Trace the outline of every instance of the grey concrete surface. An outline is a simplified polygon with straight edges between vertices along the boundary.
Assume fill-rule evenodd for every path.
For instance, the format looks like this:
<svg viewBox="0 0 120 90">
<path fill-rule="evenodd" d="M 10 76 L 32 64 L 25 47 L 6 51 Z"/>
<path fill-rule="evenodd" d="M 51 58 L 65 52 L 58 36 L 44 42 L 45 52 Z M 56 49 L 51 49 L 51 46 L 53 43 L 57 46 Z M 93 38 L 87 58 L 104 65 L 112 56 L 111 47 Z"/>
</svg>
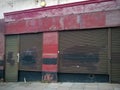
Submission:
<svg viewBox="0 0 120 90">
<path fill-rule="evenodd" d="M 0 86 L 0 90 L 120 90 L 120 84 L 116 84 L 104 83 L 49 83 L 33 82 L 29 82 L 25 83 L 23 82 L 19 82 L 11 83 L 13 82 L 7 83 L 2 83 L 1 81 Z"/>
</svg>

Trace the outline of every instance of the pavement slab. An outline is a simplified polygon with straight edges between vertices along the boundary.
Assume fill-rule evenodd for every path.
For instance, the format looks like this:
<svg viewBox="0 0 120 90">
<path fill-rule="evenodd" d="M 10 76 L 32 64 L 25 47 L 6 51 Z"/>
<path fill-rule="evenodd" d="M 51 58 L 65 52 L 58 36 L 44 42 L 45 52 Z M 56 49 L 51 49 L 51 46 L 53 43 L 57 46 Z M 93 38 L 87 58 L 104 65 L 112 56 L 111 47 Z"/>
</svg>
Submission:
<svg viewBox="0 0 120 90">
<path fill-rule="evenodd" d="M 49 83 L 33 82 L 25 82 L 27 83 L 23 82 L 19 82 L 11 83 L 12 82 L 8 83 L 4 82 L 5 83 L 0 83 L 0 90 L 120 90 L 120 84 L 103 83 L 73 83 L 69 82 L 65 83 Z"/>
</svg>

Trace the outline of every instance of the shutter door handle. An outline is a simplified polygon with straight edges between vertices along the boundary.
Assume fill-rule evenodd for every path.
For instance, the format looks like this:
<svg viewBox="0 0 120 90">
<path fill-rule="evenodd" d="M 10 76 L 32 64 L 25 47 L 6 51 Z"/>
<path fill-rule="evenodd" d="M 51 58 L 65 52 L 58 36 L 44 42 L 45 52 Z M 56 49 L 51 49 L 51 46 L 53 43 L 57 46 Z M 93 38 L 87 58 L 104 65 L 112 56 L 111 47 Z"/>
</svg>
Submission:
<svg viewBox="0 0 120 90">
<path fill-rule="evenodd" d="M 19 53 L 17 53 L 17 61 L 19 64 L 19 57 L 20 57 Z"/>
</svg>

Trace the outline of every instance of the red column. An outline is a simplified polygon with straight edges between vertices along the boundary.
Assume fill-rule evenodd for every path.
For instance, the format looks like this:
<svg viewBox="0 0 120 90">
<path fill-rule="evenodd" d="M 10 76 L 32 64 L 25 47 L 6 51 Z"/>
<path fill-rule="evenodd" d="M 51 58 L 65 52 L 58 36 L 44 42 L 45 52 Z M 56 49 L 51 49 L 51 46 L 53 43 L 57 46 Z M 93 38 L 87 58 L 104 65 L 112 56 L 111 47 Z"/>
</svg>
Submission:
<svg viewBox="0 0 120 90">
<path fill-rule="evenodd" d="M 57 67 L 58 65 L 57 64 L 58 50 L 58 32 L 47 32 L 43 33 L 43 49 L 42 60 L 43 58 L 42 65 L 42 81 L 45 82 L 57 82 L 57 70 L 58 72 Z"/>
</svg>

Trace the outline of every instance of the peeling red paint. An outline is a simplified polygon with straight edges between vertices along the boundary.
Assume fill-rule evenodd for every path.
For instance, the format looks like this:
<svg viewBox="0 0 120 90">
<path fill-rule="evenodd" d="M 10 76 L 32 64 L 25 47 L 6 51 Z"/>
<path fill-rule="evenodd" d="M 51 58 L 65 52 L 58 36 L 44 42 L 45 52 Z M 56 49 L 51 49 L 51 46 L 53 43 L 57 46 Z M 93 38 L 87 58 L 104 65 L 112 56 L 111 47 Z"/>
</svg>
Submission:
<svg viewBox="0 0 120 90">
<path fill-rule="evenodd" d="M 26 20 L 25 24 L 26 22 L 25 26 L 26 24 L 25 28 L 26 26 L 25 30 L 26 29 L 25 31 L 30 32 L 34 32 L 32 31 L 37 32 L 38 32 L 38 31 L 40 28 L 40 24 L 38 23 L 40 23 L 39 19 L 29 19 L 31 20 Z"/>
<path fill-rule="evenodd" d="M 27 32 L 26 29 L 26 25 L 25 27 L 26 24 L 24 20 L 21 21 L 17 22 L 15 22 L 7 23 L 6 26 L 6 32 L 4 33 L 9 34 L 15 33 L 14 34 L 25 32 Z"/>
<path fill-rule="evenodd" d="M 115 25 L 120 26 L 120 10 L 116 10 L 112 11 L 106 12 L 106 26 L 110 26 L 108 27 L 113 26 L 117 26 Z"/>
<path fill-rule="evenodd" d="M 44 33 L 43 38 L 43 44 L 47 44 L 46 45 L 50 44 L 55 45 L 53 44 L 58 44 L 57 38 L 58 38 L 57 32 L 47 32 L 49 33 Z"/>
<path fill-rule="evenodd" d="M 108 1 L 110 2 L 105 2 L 95 3 L 89 4 L 84 6 L 84 12 L 93 12 L 101 11 L 105 10 L 103 11 L 111 10 L 118 9 L 119 5 L 114 1 Z"/>
<path fill-rule="evenodd" d="M 117 1 L 113 0 L 89 0 L 91 1 L 77 2 L 69 4 L 65 4 L 61 5 L 52 6 L 41 8 L 32 9 L 28 10 L 19 11 L 8 13 L 3 14 L 5 15 L 5 20 L 6 22 L 22 20 L 25 19 L 23 20 L 27 19 L 40 18 L 48 17 L 59 16 L 61 16 L 71 14 L 78 14 L 87 12 L 91 11 L 92 12 L 96 11 L 96 9 L 98 9 L 100 10 L 98 11 L 102 11 L 104 9 L 105 11 L 106 7 L 106 6 L 110 6 L 111 7 L 109 3 L 110 2 L 114 3 L 115 4 L 114 7 L 115 5 L 114 9 L 118 9 L 119 4 L 116 5 L 115 2 Z M 94 7 L 91 7 L 91 4 L 95 4 Z M 92 10 L 88 8 L 93 8 L 93 10 Z M 99 6 L 100 3 L 101 4 L 103 5 Z M 100 7 L 98 7 L 98 8 L 95 6 L 98 6 Z M 103 4 L 102 4 L 102 3 L 105 3 Z M 99 9 L 101 8 L 103 9 Z"/>
<path fill-rule="evenodd" d="M 38 31 L 40 28 L 39 22 L 40 23 L 39 19 L 31 19 L 29 20 L 23 20 L 18 22 L 14 22 L 8 23 L 6 25 L 6 34 L 12 34 L 25 33 L 34 32 L 38 32 Z"/>
<path fill-rule="evenodd" d="M 62 30 L 63 28 L 63 27 L 60 22 L 61 21 L 61 17 L 53 17 L 55 18 L 51 17 L 47 17 L 45 18 L 41 18 L 41 25 L 40 29 L 46 31 L 51 31 L 58 30 Z"/>
<path fill-rule="evenodd" d="M 95 28 L 100 27 L 105 27 L 105 22 L 106 18 L 105 17 L 105 13 L 103 12 L 97 12 L 93 13 L 89 13 L 83 14 L 81 16 L 81 27 L 84 28 L 94 28 L 97 27 Z"/>
<path fill-rule="evenodd" d="M 79 29 L 80 27 L 80 16 L 78 15 L 66 15 L 68 16 L 64 16 L 64 29 Z"/>
<path fill-rule="evenodd" d="M 50 31 L 69 30 L 88 28 L 97 28 L 111 26 L 109 27 L 115 26 L 119 26 L 119 19 L 116 19 L 120 17 L 112 12 L 116 11 L 119 12 L 120 8 L 120 4 L 118 0 L 101 0 L 91 0 L 91 4 L 90 2 L 85 2 L 81 4 L 80 2 L 69 4 L 53 6 L 42 8 L 38 8 L 29 10 L 25 10 L 16 12 L 9 13 L 5 13 L 6 29 L 6 34 L 13 34 L 28 33 L 32 33 Z M 114 23 L 113 23 L 108 19 L 110 16 L 110 20 L 114 20 Z M 102 2 L 103 1 L 105 2 Z"/>
</svg>

